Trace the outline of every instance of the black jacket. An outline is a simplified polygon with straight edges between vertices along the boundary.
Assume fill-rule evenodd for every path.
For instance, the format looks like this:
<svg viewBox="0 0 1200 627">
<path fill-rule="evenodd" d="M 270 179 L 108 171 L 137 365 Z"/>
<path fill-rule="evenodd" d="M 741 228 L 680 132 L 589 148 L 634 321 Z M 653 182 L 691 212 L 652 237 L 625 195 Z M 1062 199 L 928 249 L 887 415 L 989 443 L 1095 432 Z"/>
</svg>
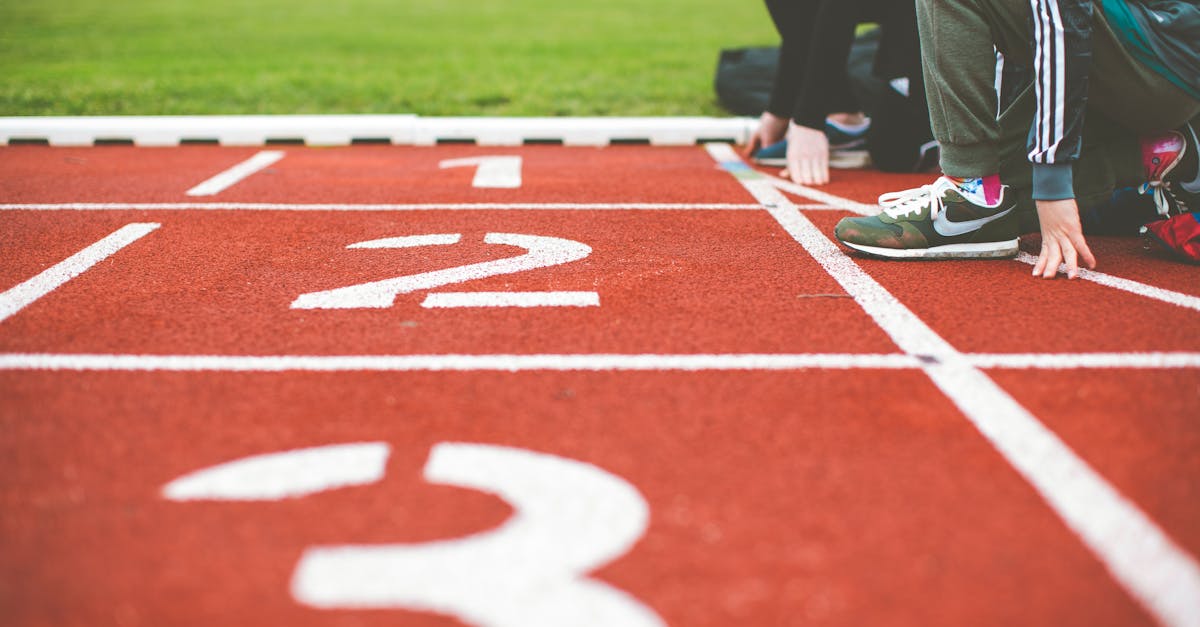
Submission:
<svg viewBox="0 0 1200 627">
<path fill-rule="evenodd" d="M 1127 30 L 1114 23 L 1114 28 L 1135 58 L 1194 95 L 1200 93 L 1200 9 L 1195 0 L 1031 0 L 1033 19 L 1033 69 L 1037 111 L 1029 132 L 1028 155 L 1034 166 L 1034 199 L 1060 199 L 1073 197 L 1072 164 L 1080 156 L 1081 138 L 1092 58 L 1092 36 L 1096 5 L 1100 6 L 1111 25 L 1119 14 L 1130 16 Z"/>
<path fill-rule="evenodd" d="M 846 65 L 858 23 L 873 22 L 880 24 L 882 36 L 873 72 L 882 79 L 913 78 L 919 88 L 921 72 L 914 3 L 897 0 L 766 0 L 766 4 L 782 41 L 777 72 L 768 111 L 780 117 L 790 118 L 798 124 L 819 130 L 824 128 L 825 117 L 831 113 L 863 110 L 851 87 Z"/>
</svg>

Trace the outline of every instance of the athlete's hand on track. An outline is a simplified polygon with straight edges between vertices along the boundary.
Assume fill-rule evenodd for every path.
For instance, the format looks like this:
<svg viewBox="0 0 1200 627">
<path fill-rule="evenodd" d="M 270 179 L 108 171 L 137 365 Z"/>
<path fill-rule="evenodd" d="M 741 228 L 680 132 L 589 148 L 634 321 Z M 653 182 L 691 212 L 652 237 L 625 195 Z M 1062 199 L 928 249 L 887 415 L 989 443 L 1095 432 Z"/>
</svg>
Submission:
<svg viewBox="0 0 1200 627">
<path fill-rule="evenodd" d="M 788 145 L 787 150 L 787 169 L 780 175 L 797 183 L 807 185 L 822 185 L 829 182 L 829 145 L 827 137 L 823 131 L 799 125 L 791 122 L 787 132 Z"/>
<path fill-rule="evenodd" d="M 785 118 L 781 118 L 765 111 L 760 117 L 759 126 L 753 134 L 743 153 L 744 158 L 750 158 L 756 150 L 782 141 L 787 133 L 789 121 Z"/>
<path fill-rule="evenodd" d="M 1041 200 L 1036 202 L 1042 236 L 1042 245 L 1038 260 L 1032 272 L 1033 276 L 1052 278 L 1056 276 L 1060 263 L 1065 263 L 1068 278 L 1073 279 L 1078 276 L 1080 260 L 1089 269 L 1096 268 L 1096 260 L 1087 245 L 1082 232 L 1077 203 L 1073 198 L 1063 200 Z"/>
</svg>

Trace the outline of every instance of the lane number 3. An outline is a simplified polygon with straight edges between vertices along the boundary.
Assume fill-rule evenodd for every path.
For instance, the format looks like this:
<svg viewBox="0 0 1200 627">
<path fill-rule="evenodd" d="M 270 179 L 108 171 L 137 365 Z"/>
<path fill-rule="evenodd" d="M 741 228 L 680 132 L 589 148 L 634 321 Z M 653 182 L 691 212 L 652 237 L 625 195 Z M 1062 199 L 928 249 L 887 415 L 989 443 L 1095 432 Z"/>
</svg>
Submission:
<svg viewBox="0 0 1200 627">
<path fill-rule="evenodd" d="M 458 539 L 418 544 L 314 546 L 305 550 L 293 573 L 290 592 L 299 603 L 321 609 L 406 609 L 447 615 L 483 627 L 550 627 L 568 625 L 607 627 L 664 627 L 661 617 L 629 594 L 586 575 L 628 552 L 646 530 L 650 509 L 641 494 L 626 481 L 594 465 L 516 448 L 464 443 L 442 443 L 434 446 L 423 472 L 428 482 L 473 489 L 499 496 L 513 507 L 514 515 L 497 529 Z M 249 501 L 294 498 L 336 488 L 378 482 L 383 476 L 389 449 L 385 443 L 372 442 L 329 446 L 249 457 L 190 473 L 164 486 L 164 497 L 173 501 L 218 500 Z"/>
</svg>

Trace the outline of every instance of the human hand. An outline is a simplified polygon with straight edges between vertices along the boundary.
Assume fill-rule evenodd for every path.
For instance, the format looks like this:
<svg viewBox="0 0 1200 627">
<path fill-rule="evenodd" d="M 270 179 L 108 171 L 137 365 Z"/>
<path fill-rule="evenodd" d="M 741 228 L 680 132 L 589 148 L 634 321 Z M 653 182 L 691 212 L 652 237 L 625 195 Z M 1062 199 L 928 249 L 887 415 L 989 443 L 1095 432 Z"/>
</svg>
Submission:
<svg viewBox="0 0 1200 627">
<path fill-rule="evenodd" d="M 830 148 L 825 132 L 793 123 L 789 125 L 787 133 L 787 169 L 780 175 L 800 184 L 811 185 L 822 185 L 829 182 L 829 158 Z"/>
<path fill-rule="evenodd" d="M 1042 245 L 1038 260 L 1031 274 L 1045 278 L 1055 278 L 1060 263 L 1065 263 L 1068 279 L 1077 279 L 1079 268 L 1078 260 L 1082 260 L 1087 268 L 1092 269 L 1096 268 L 1096 260 L 1087 245 L 1082 232 L 1077 203 L 1073 198 L 1063 200 L 1040 200 L 1036 202 L 1042 236 Z"/>
<path fill-rule="evenodd" d="M 749 141 L 743 153 L 744 157 L 748 158 L 752 157 L 754 152 L 761 148 L 775 144 L 784 139 L 789 123 L 788 119 L 779 117 L 769 112 L 764 112 L 760 117 L 759 124 Z"/>
</svg>

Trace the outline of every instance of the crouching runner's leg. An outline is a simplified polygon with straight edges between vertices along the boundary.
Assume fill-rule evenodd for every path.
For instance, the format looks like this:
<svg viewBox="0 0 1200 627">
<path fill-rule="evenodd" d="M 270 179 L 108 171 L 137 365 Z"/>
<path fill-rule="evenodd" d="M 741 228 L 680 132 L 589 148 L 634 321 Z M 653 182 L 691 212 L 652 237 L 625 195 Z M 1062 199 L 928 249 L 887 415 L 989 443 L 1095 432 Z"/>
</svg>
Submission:
<svg viewBox="0 0 1200 627">
<path fill-rule="evenodd" d="M 918 0 L 918 17 L 932 128 L 942 147 L 943 176 L 929 186 L 880 197 L 882 211 L 877 217 L 845 219 L 837 228 L 837 237 L 847 246 L 875 256 L 894 258 L 985 258 L 1014 256 L 1021 224 L 1037 225 L 1032 209 L 1035 199 L 1044 245 L 1035 274 L 1053 276 L 1060 261 L 1066 263 L 1069 276 L 1074 276 L 1080 261 L 1091 268 L 1095 262 L 1084 240 L 1079 219 L 1079 204 L 1108 201 L 1114 187 L 1163 180 L 1162 164 L 1182 161 L 1178 140 L 1169 132 L 1200 112 L 1200 86 L 1188 83 L 1200 81 L 1185 65 L 1192 59 L 1200 65 L 1200 52 L 1155 65 L 1134 57 L 1126 40 L 1177 36 L 1174 52 L 1200 46 L 1183 25 L 1164 35 L 1141 23 L 1142 31 L 1124 35 L 1105 5 L 1122 0 L 993 0 Z M 997 116 L 994 45 L 1012 62 L 1030 69 L 1031 84 Z M 1085 131 L 1085 107 L 1094 113 Z"/>
</svg>

